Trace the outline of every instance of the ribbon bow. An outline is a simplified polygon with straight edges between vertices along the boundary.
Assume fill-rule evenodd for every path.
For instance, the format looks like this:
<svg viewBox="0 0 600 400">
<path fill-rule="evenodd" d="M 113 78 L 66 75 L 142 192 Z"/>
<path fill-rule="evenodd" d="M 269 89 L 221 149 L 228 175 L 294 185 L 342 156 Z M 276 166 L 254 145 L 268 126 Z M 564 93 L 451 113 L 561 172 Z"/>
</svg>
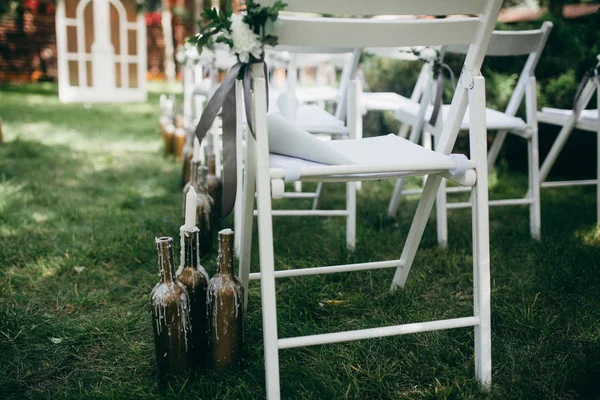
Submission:
<svg viewBox="0 0 600 400">
<path fill-rule="evenodd" d="M 586 71 L 579 84 L 574 97 L 573 104 L 573 111 L 577 113 L 577 104 L 582 93 L 584 88 L 589 80 L 593 78 L 596 82 L 600 82 L 599 75 L 599 71 L 598 66 L 590 70 Z M 593 73 L 593 77 L 592 76 Z"/>
<path fill-rule="evenodd" d="M 228 216 L 233 209 L 235 202 L 237 182 L 236 137 L 236 105 L 235 82 L 238 77 L 243 81 L 243 89 L 246 117 L 248 126 L 252 135 L 255 136 L 251 118 L 251 102 L 252 80 L 249 64 L 238 62 L 231 67 L 227 75 L 208 102 L 205 109 L 195 130 L 195 134 L 201 144 L 219 112 L 222 109 L 223 169 L 223 176 L 222 219 Z M 267 77 L 267 67 L 263 54 L 260 59 L 251 63 L 262 63 Z M 267 84 L 267 108 L 268 106 L 268 82 Z"/>
<path fill-rule="evenodd" d="M 433 110 L 429 121 L 430 125 L 435 126 L 440 109 L 441 109 L 443 96 L 444 86 L 444 69 L 448 72 L 451 82 L 453 90 L 456 90 L 455 76 L 451 68 L 445 63 L 440 63 L 440 70 L 437 79 L 436 97 L 435 97 Z"/>
</svg>

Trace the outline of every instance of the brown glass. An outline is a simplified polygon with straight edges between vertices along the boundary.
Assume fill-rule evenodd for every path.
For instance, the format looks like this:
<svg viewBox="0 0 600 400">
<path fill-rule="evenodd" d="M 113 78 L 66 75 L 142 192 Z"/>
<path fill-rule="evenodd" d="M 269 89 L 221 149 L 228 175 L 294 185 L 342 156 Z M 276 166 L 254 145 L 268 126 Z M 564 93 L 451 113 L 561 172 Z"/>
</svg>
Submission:
<svg viewBox="0 0 600 400">
<path fill-rule="evenodd" d="M 181 265 L 176 274 L 177 280 L 185 286 L 189 297 L 190 309 L 190 319 L 192 340 L 191 342 L 192 348 L 190 353 L 191 357 L 191 365 L 201 368 L 206 368 L 208 360 L 208 338 L 207 315 L 206 300 L 209 277 L 205 270 L 199 263 L 200 256 L 199 251 L 199 230 L 195 230 L 191 232 L 182 228 L 181 234 L 182 238 L 182 246 Z"/>
<path fill-rule="evenodd" d="M 213 212 L 213 231 L 217 233 L 220 229 L 222 216 L 222 183 L 216 174 L 216 166 L 214 154 L 209 154 L 207 158 L 208 169 L 207 184 L 208 193 L 212 198 L 214 203 Z"/>
<path fill-rule="evenodd" d="M 227 229 L 219 232 L 219 245 L 218 272 L 211 280 L 208 287 L 209 319 L 211 365 L 214 369 L 239 368 L 241 362 L 243 349 L 243 291 L 240 281 L 233 275 L 233 244 L 234 238 L 233 231 Z"/>
<path fill-rule="evenodd" d="M 197 215 L 196 224 L 200 232 L 200 253 L 203 257 L 207 255 L 212 251 L 213 233 L 213 212 L 214 202 L 212 198 L 208 193 L 207 179 L 208 171 L 207 167 L 203 166 L 199 166 L 197 170 Z"/>
<path fill-rule="evenodd" d="M 174 154 L 174 132 L 173 130 L 169 130 L 167 125 L 163 125 L 162 127 L 161 125 L 161 135 L 163 140 L 164 148 L 164 153 L 165 157 Z"/>
<path fill-rule="evenodd" d="M 156 238 L 158 255 L 159 281 L 151 292 L 150 303 L 152 314 L 158 377 L 160 382 L 164 383 L 174 377 L 181 376 L 188 369 L 191 346 L 189 311 L 189 300 L 187 292 L 183 284 L 175 280 L 175 272 L 173 258 L 173 239 L 169 237 Z"/>
<path fill-rule="evenodd" d="M 193 152 L 191 147 L 188 146 L 188 148 L 184 147 L 183 160 L 182 165 L 183 163 L 182 169 L 183 167 L 182 176 L 181 187 L 183 188 L 190 179 L 190 171 L 191 161 L 193 156 Z"/>
</svg>

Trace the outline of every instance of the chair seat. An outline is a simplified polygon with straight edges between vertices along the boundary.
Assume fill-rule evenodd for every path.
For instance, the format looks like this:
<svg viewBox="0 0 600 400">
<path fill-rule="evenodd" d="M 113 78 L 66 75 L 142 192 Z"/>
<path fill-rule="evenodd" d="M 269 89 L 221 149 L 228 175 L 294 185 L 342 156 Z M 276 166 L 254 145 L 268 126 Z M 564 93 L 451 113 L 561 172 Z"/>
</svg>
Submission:
<svg viewBox="0 0 600 400">
<path fill-rule="evenodd" d="M 572 115 L 573 111 L 569 109 L 542 108 L 541 112 L 536 113 L 539 122 L 562 126 L 566 123 L 567 119 Z M 595 131 L 598 127 L 599 122 L 598 114 L 598 110 L 592 110 L 582 110 L 576 125 L 577 128 L 589 131 Z"/>
<path fill-rule="evenodd" d="M 353 175 L 362 178 L 396 175 L 406 176 L 419 175 L 457 169 L 461 167 L 456 155 L 447 156 L 427 149 L 410 141 L 389 133 L 388 135 L 369 138 L 333 141 L 323 143 L 355 163 L 347 166 L 344 176 Z M 314 176 L 312 169 L 318 168 L 320 171 L 326 164 L 306 160 L 272 153 L 270 157 L 270 165 L 272 169 L 282 169 L 286 180 L 300 180 L 304 176 Z M 378 171 L 371 173 L 363 173 L 365 166 L 373 167 Z M 419 165 L 427 168 L 414 168 Z M 465 161 L 467 157 L 459 156 Z"/>
<path fill-rule="evenodd" d="M 368 111 L 374 110 L 385 111 L 395 111 L 411 102 L 410 100 L 394 92 L 363 92 L 360 96 L 361 107 Z"/>
<path fill-rule="evenodd" d="M 336 101 L 339 99 L 340 95 L 339 89 L 331 86 L 302 86 L 295 89 L 295 95 L 301 103 L 307 103 L 321 101 Z"/>
<path fill-rule="evenodd" d="M 486 124 L 488 130 L 506 130 L 515 132 L 523 132 L 527 129 L 527 125 L 523 119 L 518 117 L 510 116 L 502 112 L 486 108 Z M 416 118 L 418 114 L 420 105 L 419 103 L 406 98 L 404 98 L 401 108 L 397 109 L 394 116 L 399 120 L 408 123 L 412 125 L 416 124 Z M 461 130 L 468 130 L 470 125 L 468 108 L 461 124 Z M 450 109 L 450 105 L 443 105 L 441 109 L 442 120 L 446 120 Z M 429 106 L 425 114 L 425 120 L 429 121 L 433 110 L 433 106 Z"/>
<path fill-rule="evenodd" d="M 295 125 L 313 134 L 323 134 L 341 136 L 349 136 L 349 131 L 342 121 L 322 108 L 316 105 L 300 105 L 296 110 Z M 280 112 L 275 101 L 272 101 L 270 107 L 270 112 L 275 113 Z"/>
</svg>

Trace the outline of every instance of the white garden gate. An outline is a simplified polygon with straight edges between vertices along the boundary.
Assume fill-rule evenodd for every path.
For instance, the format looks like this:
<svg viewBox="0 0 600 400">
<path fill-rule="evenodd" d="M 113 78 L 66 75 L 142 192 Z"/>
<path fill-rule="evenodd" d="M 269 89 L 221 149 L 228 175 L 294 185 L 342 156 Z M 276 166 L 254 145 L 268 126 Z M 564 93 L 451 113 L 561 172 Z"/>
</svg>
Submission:
<svg viewBox="0 0 600 400">
<path fill-rule="evenodd" d="M 145 101 L 147 97 L 146 90 L 147 55 L 145 21 L 143 15 L 137 12 L 136 0 L 58 0 L 56 19 L 57 46 L 59 85 L 59 99 L 63 102 L 122 102 Z"/>
</svg>

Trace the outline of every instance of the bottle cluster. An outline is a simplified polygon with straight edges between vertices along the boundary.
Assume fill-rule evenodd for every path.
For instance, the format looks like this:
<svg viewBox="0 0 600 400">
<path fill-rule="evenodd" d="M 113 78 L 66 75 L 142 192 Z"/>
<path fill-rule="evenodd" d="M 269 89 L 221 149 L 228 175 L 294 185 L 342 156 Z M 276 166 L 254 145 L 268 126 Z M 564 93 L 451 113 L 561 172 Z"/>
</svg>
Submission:
<svg viewBox="0 0 600 400">
<path fill-rule="evenodd" d="M 152 313 L 157 366 L 159 379 L 162 383 L 195 368 L 210 368 L 219 369 L 240 367 L 243 345 L 243 287 L 233 272 L 234 257 L 233 252 L 233 230 L 226 229 L 219 232 L 218 270 L 211 280 L 200 262 L 200 233 L 198 228 L 190 230 L 183 226 L 181 230 L 181 263 L 176 271 L 174 263 L 173 239 L 169 237 L 157 238 L 159 281 L 151 292 L 150 303 Z"/>
</svg>

